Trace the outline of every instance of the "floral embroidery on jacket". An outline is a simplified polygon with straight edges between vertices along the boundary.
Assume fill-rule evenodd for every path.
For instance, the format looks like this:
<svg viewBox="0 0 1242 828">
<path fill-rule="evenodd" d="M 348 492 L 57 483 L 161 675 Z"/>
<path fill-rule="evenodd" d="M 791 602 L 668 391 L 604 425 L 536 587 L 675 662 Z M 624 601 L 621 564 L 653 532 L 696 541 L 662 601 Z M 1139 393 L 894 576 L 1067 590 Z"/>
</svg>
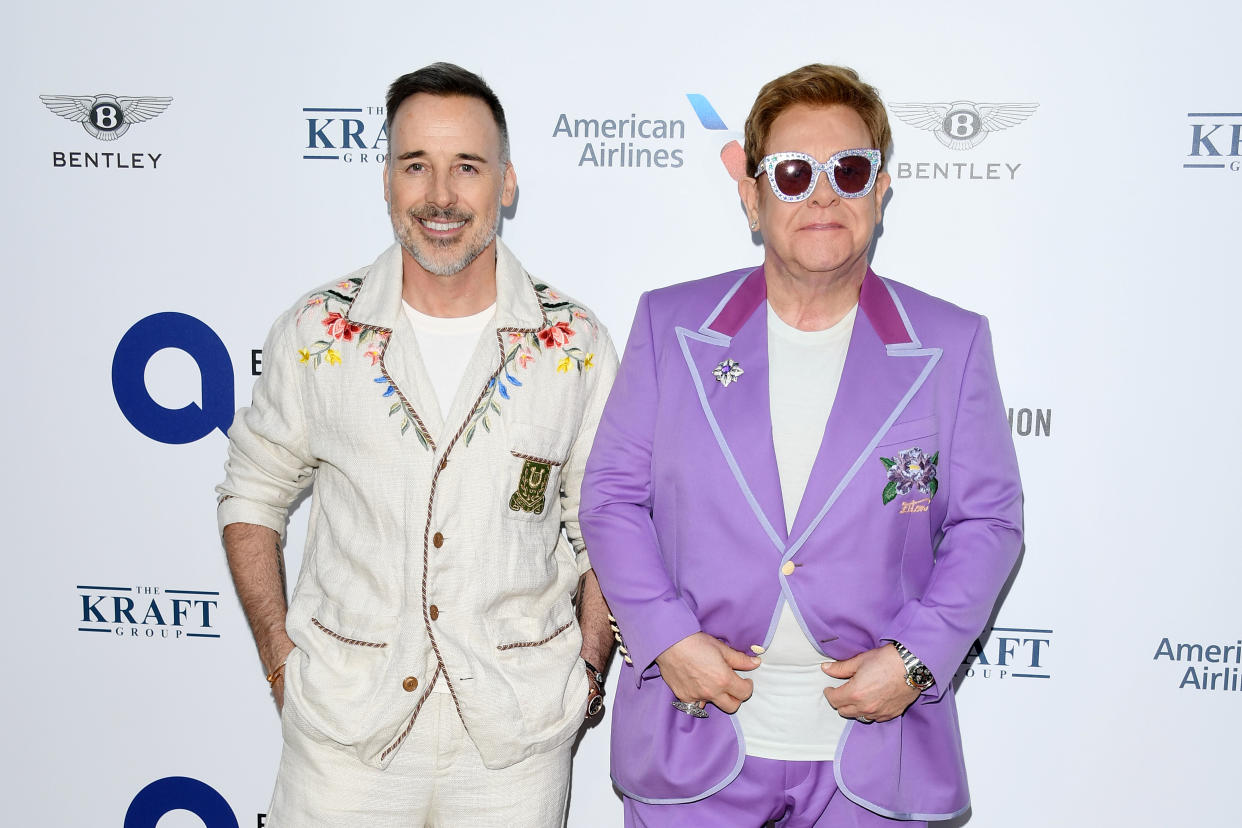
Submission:
<svg viewBox="0 0 1242 828">
<path fill-rule="evenodd" d="M 370 362 L 370 366 L 379 366 L 380 375 L 373 380 L 383 386 L 382 397 L 397 396 L 388 409 L 388 416 L 401 415 L 400 431 L 403 436 L 412 426 L 419 441 L 425 448 L 433 448 L 429 434 L 416 414 L 393 382 L 383 364 L 383 358 L 391 333 L 390 329 L 355 323 L 348 319 L 347 314 L 363 282 L 362 278 L 351 278 L 330 288 L 313 293 L 297 316 L 297 325 L 301 324 L 304 315 L 313 308 L 319 308 L 324 314 L 320 322 L 322 326 L 322 337 L 307 347 L 298 349 L 299 362 L 317 367 L 326 362 L 330 367 L 342 364 L 341 343 L 353 343 Z"/>
<path fill-rule="evenodd" d="M 930 456 L 917 447 L 899 451 L 896 458 L 880 458 L 887 471 L 887 482 L 882 494 L 883 505 L 886 505 L 899 496 L 904 496 L 915 488 L 930 498 L 934 497 L 938 488 L 937 469 L 939 457 L 939 451 Z"/>
<path fill-rule="evenodd" d="M 298 350 L 299 361 L 317 369 L 321 364 L 337 365 L 341 364 L 340 343 L 355 342 L 357 347 L 372 344 L 371 350 L 380 349 L 378 353 L 382 354 L 382 345 L 371 342 L 382 330 L 354 323 L 346 318 L 345 314 L 353 302 L 362 283 L 362 278 L 352 278 L 329 288 L 315 292 L 308 299 L 306 304 L 298 314 L 296 322 L 300 325 L 306 313 L 313 308 L 324 310 L 324 316 L 320 321 L 323 327 L 322 337 L 307 347 Z M 378 360 L 377 356 L 372 358 L 372 365 Z M 387 339 L 386 333 L 383 337 L 385 344 Z"/>
<path fill-rule="evenodd" d="M 510 331 L 506 340 L 502 338 L 501 345 L 504 356 L 501 368 L 488 384 L 470 416 L 465 441 L 468 446 L 480 424 L 485 431 L 491 432 L 490 415 L 501 415 L 501 403 L 509 399 L 516 390 L 523 387 L 523 383 L 514 373 L 521 374 L 542 357 L 557 358 L 556 373 L 568 374 L 573 367 L 578 374 L 593 368 L 594 353 L 570 343 L 580 330 L 575 330 L 574 325 L 595 326 L 581 306 L 562 298 L 545 284 L 535 282 L 534 287 L 548 323 L 543 329 Z"/>
</svg>

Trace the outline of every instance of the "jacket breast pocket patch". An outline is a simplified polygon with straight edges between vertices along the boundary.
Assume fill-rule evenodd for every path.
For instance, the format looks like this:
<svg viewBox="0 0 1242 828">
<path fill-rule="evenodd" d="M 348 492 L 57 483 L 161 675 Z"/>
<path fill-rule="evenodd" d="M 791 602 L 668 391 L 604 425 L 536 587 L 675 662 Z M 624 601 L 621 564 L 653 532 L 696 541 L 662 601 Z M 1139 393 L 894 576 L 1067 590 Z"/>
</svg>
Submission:
<svg viewBox="0 0 1242 828">
<path fill-rule="evenodd" d="M 508 446 L 512 459 L 508 461 L 506 476 L 508 482 L 504 490 L 503 511 L 510 518 L 541 523 L 558 514 L 555 498 L 559 497 L 561 472 L 569 451 L 569 440 L 573 436 L 556 428 L 524 422 L 513 422 L 508 427 Z"/>
<path fill-rule="evenodd" d="M 895 456 L 879 458 L 887 470 L 886 484 L 882 493 L 882 501 L 885 506 L 898 497 L 908 495 L 915 489 L 926 497 L 928 502 L 935 496 L 939 483 L 937 478 L 939 457 L 938 451 L 930 455 L 917 446 L 897 451 Z M 903 504 L 903 513 L 905 513 L 907 504 Z"/>
<path fill-rule="evenodd" d="M 884 483 L 881 494 L 882 503 L 886 506 L 899 498 L 903 499 L 900 505 L 901 514 L 915 514 L 928 511 L 939 487 L 938 469 L 940 458 L 937 420 L 932 416 L 893 425 L 877 448 L 878 458 L 884 469 Z"/>
<path fill-rule="evenodd" d="M 560 466 L 559 462 L 512 452 L 514 456 L 523 461 L 516 489 L 509 498 L 509 509 L 514 512 L 526 512 L 538 516 L 544 511 L 548 486 L 554 466 Z"/>
</svg>

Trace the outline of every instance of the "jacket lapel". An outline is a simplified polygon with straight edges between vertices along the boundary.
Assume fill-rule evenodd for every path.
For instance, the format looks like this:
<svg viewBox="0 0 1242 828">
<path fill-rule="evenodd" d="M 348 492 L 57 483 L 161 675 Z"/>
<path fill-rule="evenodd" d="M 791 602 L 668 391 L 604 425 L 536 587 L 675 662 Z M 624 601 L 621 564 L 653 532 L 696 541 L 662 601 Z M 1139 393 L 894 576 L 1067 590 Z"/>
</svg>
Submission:
<svg viewBox="0 0 1242 828">
<path fill-rule="evenodd" d="M 503 368 L 508 334 L 538 331 L 547 325 L 547 320 L 531 280 L 507 246 L 496 237 L 496 278 L 497 294 L 495 327 L 486 329 L 476 345 L 453 400 L 449 401 L 447 421 L 443 418 L 412 328 L 402 306 L 402 260 L 400 247 L 394 244 L 372 266 L 348 314 L 351 321 L 372 327 L 390 337 L 381 360 L 383 374 L 392 386 L 394 403 L 405 406 L 407 416 L 424 444 L 434 451 L 441 451 L 472 415 L 476 401 Z"/>
<path fill-rule="evenodd" d="M 505 400 L 509 392 L 504 382 L 515 383 L 506 363 L 506 354 L 513 348 L 514 338 L 541 330 L 549 325 L 538 294 L 530 277 L 507 246 L 496 237 L 496 311 L 493 323 L 483 331 L 466 366 L 454 399 L 449 405 L 446 425 L 455 433 L 463 432 L 475 417 L 476 405 L 486 411 L 489 392 L 499 376 L 501 382 L 496 391 Z M 447 445 L 450 434 L 446 434 L 443 442 Z"/>
<path fill-rule="evenodd" d="M 408 404 L 419 415 L 418 419 L 431 436 L 433 449 L 443 442 L 444 424 L 440 402 L 436 397 L 417 341 L 417 337 L 403 308 L 395 320 L 389 342 L 384 355 L 384 366 L 388 375 Z"/>
<path fill-rule="evenodd" d="M 771 430 L 767 340 L 766 289 L 762 266 L 740 276 L 711 315 L 695 330 L 679 327 L 675 329 L 702 409 L 720 450 L 750 508 L 777 550 L 784 551 L 787 536 Z M 725 384 L 723 375 L 730 359 L 742 372 Z M 719 367 L 722 377 L 716 375 Z"/>
<path fill-rule="evenodd" d="M 379 256 L 367 272 L 359 292 L 347 314 L 352 322 L 370 327 L 389 339 L 380 359 L 381 380 L 387 380 L 393 405 L 402 407 L 409 426 L 415 429 L 420 442 L 434 451 L 443 423 L 417 344 L 416 337 L 402 308 L 402 263 L 401 248 L 396 243 Z"/>
<path fill-rule="evenodd" d="M 785 554 L 790 558 L 806 541 L 929 376 L 940 357 L 941 349 L 924 347 L 913 330 L 898 299 L 886 283 L 869 269 L 863 281 L 859 303 L 861 312 L 855 322 L 838 391 L 812 471 L 791 532 L 792 541 Z M 876 504 L 880 504 L 880 493 L 876 492 Z"/>
</svg>

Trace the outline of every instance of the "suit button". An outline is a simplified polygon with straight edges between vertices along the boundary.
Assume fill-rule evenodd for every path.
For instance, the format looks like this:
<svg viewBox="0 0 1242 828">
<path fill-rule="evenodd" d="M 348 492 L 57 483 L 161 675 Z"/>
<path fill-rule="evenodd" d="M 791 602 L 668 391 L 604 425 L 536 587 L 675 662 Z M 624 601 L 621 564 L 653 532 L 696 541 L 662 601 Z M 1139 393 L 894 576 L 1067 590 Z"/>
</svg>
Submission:
<svg viewBox="0 0 1242 828">
<path fill-rule="evenodd" d="M 407 692 L 412 692 L 417 689 L 418 681 L 416 677 L 411 676 L 404 679 L 402 683 L 403 689 Z"/>
<path fill-rule="evenodd" d="M 429 614 L 432 621 L 438 620 L 439 612 L 438 607 L 435 605 L 431 605 L 429 608 Z"/>
<path fill-rule="evenodd" d="M 782 565 L 781 569 L 781 573 L 786 576 L 790 576 L 794 573 L 796 566 L 793 561 L 787 561 Z"/>
<path fill-rule="evenodd" d="M 439 467 L 442 472 L 447 466 L 449 461 L 446 455 L 442 460 Z"/>
<path fill-rule="evenodd" d="M 433 536 L 432 540 L 434 547 L 438 549 L 442 547 L 444 542 L 444 537 L 441 532 L 436 532 Z"/>
<path fill-rule="evenodd" d="M 761 655 L 765 652 L 765 648 L 763 646 L 756 644 L 750 646 L 751 651 L 757 655 Z"/>
</svg>

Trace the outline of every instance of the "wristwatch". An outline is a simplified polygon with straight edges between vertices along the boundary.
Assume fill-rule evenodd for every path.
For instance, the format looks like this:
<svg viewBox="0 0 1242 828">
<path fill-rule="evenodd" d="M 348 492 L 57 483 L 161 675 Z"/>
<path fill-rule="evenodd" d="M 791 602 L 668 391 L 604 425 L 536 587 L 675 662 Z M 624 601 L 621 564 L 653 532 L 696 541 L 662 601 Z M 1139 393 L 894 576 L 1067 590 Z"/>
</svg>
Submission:
<svg viewBox="0 0 1242 828">
<path fill-rule="evenodd" d="M 934 684 L 935 680 L 929 668 L 900 642 L 892 641 L 905 666 L 906 672 L 905 681 L 908 686 L 921 692 L 926 690 Z"/>
<path fill-rule="evenodd" d="M 605 707 L 604 698 L 604 675 L 588 661 L 582 659 L 588 675 L 590 685 L 587 705 L 584 718 L 592 718 L 602 713 Z"/>
</svg>

